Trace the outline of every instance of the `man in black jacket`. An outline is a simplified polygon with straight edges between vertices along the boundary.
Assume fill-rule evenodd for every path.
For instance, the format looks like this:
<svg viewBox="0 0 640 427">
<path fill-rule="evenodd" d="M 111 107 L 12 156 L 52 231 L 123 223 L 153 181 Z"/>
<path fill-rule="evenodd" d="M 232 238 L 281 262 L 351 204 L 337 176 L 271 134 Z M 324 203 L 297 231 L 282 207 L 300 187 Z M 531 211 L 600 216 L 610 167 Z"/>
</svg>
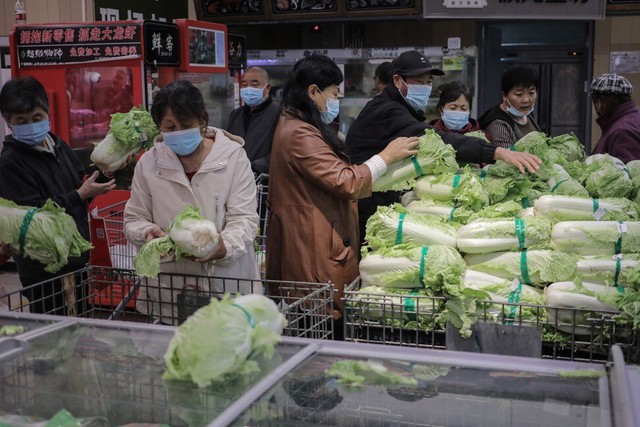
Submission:
<svg viewBox="0 0 640 427">
<path fill-rule="evenodd" d="M 257 174 L 268 174 L 273 132 L 280 113 L 280 108 L 269 95 L 271 87 L 268 74 L 262 67 L 250 67 L 243 73 L 240 92 L 244 105 L 232 111 L 229 117 L 227 131 L 241 137 L 245 140 L 244 148 L 251 163 L 253 171 Z"/>
<path fill-rule="evenodd" d="M 74 220 L 79 232 L 87 241 L 90 237 L 88 221 L 87 200 L 115 188 L 114 180 L 103 183 L 95 182 L 99 175 L 97 171 L 85 180 L 85 171 L 70 147 L 63 141 L 50 132 L 48 97 L 42 85 L 32 77 L 7 81 L 0 92 L 0 113 L 13 133 L 5 139 L 0 157 L 0 197 L 10 200 L 19 205 L 41 208 L 48 198 L 61 206 Z M 74 271 L 85 266 L 88 260 L 88 251 L 79 258 L 69 258 L 68 265 L 55 274 L 46 272 L 42 263 L 19 254 L 14 254 L 14 259 L 23 288 Z M 59 281 L 21 291 L 32 301 L 30 308 L 32 312 L 62 314 L 62 288 Z"/>
<path fill-rule="evenodd" d="M 414 50 L 404 52 L 392 61 L 393 82 L 378 95 L 368 102 L 349 129 L 345 143 L 345 151 L 354 163 L 360 164 L 385 148 L 389 142 L 398 137 L 422 136 L 426 129 L 434 128 L 425 121 L 424 109 L 429 99 L 433 75 L 445 75 L 441 70 L 433 68 L 429 60 L 419 52 Z M 527 171 L 535 173 L 541 160 L 533 155 L 506 150 L 478 139 L 454 133 L 439 132 L 444 142 L 453 146 L 456 151 L 456 158 L 459 162 L 472 163 L 492 163 L 499 159 L 516 166 L 523 172 Z M 379 205 L 388 205 L 399 201 L 399 192 L 388 192 L 384 193 L 373 193 L 371 197 L 359 200 L 360 237 L 364 239 L 366 221 L 376 210 Z"/>
</svg>

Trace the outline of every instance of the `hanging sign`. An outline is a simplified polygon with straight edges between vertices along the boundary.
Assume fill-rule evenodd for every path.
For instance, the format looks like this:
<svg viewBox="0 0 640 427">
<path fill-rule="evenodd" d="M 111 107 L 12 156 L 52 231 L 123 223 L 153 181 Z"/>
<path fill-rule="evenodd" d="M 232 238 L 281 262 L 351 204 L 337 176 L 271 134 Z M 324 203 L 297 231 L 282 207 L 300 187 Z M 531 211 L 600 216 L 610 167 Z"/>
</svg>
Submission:
<svg viewBox="0 0 640 427">
<path fill-rule="evenodd" d="M 66 25 L 36 26 L 38 27 L 22 26 L 16 27 L 14 35 L 16 44 L 19 67 L 96 62 L 107 60 L 119 60 L 137 58 L 141 57 L 141 25 L 137 23 L 125 22 L 119 23 L 115 22 L 108 24 L 99 24 L 95 23 L 74 26 Z"/>
</svg>

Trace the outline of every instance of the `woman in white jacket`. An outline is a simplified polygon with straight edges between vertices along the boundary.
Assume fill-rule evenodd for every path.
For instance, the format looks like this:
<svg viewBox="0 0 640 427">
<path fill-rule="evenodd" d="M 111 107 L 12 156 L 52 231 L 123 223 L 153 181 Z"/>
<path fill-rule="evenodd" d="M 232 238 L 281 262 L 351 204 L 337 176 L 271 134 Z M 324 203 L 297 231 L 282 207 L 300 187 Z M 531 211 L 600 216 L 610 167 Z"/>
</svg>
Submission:
<svg viewBox="0 0 640 427">
<path fill-rule="evenodd" d="M 260 277 L 253 245 L 258 225 L 256 187 L 250 163 L 243 148 L 243 140 L 220 129 L 207 127 L 208 114 L 200 91 L 188 81 L 175 81 L 160 91 L 154 98 L 151 115 L 162 133 L 156 140 L 153 148 L 142 156 L 135 168 L 130 197 L 124 212 L 125 235 L 132 244 L 139 246 L 152 239 L 162 237 L 175 216 L 188 204 L 198 208 L 202 216 L 214 222 L 220 234 L 219 244 L 204 258 L 164 258 L 159 278 L 142 287 L 136 309 L 169 324 L 176 324 L 185 319 L 183 313 L 178 313 L 178 303 L 185 303 L 180 294 L 194 296 L 189 291 L 219 292 L 219 297 L 224 292 L 245 294 L 261 292 Z M 196 280 L 195 276 L 208 276 L 213 278 Z M 243 280 L 222 280 L 223 277 Z"/>
</svg>

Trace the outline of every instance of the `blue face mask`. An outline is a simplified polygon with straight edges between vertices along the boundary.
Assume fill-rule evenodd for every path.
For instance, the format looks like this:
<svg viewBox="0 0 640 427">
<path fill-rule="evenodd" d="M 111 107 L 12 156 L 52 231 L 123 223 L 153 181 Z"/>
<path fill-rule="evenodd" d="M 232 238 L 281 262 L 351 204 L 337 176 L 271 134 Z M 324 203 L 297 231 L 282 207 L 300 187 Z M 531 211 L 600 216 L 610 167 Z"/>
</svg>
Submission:
<svg viewBox="0 0 640 427">
<path fill-rule="evenodd" d="M 517 118 L 521 118 L 530 115 L 534 110 L 535 105 L 534 107 L 533 105 L 530 110 L 526 113 L 523 113 L 518 110 L 509 103 L 509 106 L 507 110 L 508 113 Z"/>
<path fill-rule="evenodd" d="M 203 138 L 200 132 L 202 130 L 198 127 L 177 131 L 162 133 L 165 145 L 166 145 L 175 153 L 180 156 L 187 156 L 193 153 L 200 144 Z"/>
<path fill-rule="evenodd" d="M 50 122 L 48 118 L 37 122 L 19 125 L 12 125 L 11 127 L 14 138 L 19 141 L 30 146 L 34 146 L 44 141 L 50 130 Z"/>
<path fill-rule="evenodd" d="M 408 84 L 403 81 L 403 82 L 407 88 L 407 96 L 404 97 L 408 104 L 414 108 L 414 109 L 422 111 L 427 106 L 430 95 L 431 94 L 432 86 L 428 85 Z"/>
<path fill-rule="evenodd" d="M 323 123 L 328 124 L 332 123 L 334 119 L 338 116 L 339 112 L 339 99 L 327 99 L 322 92 L 319 93 L 325 98 L 327 111 L 320 111 L 321 117 Z"/>
<path fill-rule="evenodd" d="M 469 122 L 470 113 L 466 111 L 443 110 L 442 119 L 447 129 L 454 130 L 460 130 L 466 126 Z"/>
<path fill-rule="evenodd" d="M 240 89 L 240 95 L 244 103 L 250 107 L 254 107 L 259 105 L 264 102 L 263 94 L 264 88 L 245 87 Z"/>
</svg>

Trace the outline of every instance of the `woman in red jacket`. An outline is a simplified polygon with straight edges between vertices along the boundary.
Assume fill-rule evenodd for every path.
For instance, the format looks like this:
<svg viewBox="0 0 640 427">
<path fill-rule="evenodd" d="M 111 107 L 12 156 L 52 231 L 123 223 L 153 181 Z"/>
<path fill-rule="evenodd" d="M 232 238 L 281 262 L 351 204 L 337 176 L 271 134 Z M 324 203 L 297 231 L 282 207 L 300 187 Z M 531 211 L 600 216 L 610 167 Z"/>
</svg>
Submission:
<svg viewBox="0 0 640 427">
<path fill-rule="evenodd" d="M 442 86 L 439 100 L 437 106 L 437 110 L 440 115 L 439 119 L 433 120 L 430 124 L 439 130 L 446 132 L 454 132 L 463 134 L 474 131 L 480 130 L 480 124 L 474 119 L 470 118 L 470 114 L 472 102 L 472 96 L 469 88 L 460 82 L 454 81 Z M 488 139 L 488 134 L 484 132 Z"/>
</svg>

